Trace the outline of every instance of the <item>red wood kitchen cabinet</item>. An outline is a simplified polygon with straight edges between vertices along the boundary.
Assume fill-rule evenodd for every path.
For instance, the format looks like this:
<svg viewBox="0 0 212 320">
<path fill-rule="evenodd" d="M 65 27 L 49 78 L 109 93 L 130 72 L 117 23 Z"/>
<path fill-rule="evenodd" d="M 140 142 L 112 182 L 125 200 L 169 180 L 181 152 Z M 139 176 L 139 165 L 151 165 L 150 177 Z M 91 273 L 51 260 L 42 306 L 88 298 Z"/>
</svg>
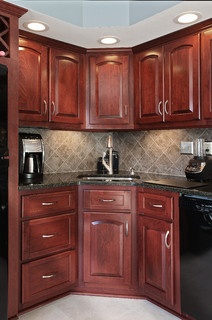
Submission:
<svg viewBox="0 0 212 320">
<path fill-rule="evenodd" d="M 20 191 L 20 210 L 21 214 L 20 227 L 20 232 L 22 236 L 21 245 L 21 250 L 20 277 L 21 281 L 20 288 L 20 296 L 19 309 L 21 310 L 71 290 L 77 281 L 77 206 L 77 192 L 76 187 L 60 187 L 62 188 L 50 189 L 36 190 Z"/>
<path fill-rule="evenodd" d="M 178 195 L 170 192 L 148 189 L 138 188 L 137 198 L 138 212 L 138 222 L 137 226 L 138 238 L 138 259 L 139 281 L 139 285 L 144 295 L 180 313 L 180 307 L 179 268 L 179 237 L 178 204 Z"/>
<path fill-rule="evenodd" d="M 20 38 L 19 43 L 19 112 L 20 124 L 25 125 L 30 125 L 35 126 L 39 124 L 46 126 L 53 126 L 60 124 L 72 125 L 79 128 L 83 122 L 83 112 L 85 92 L 84 91 L 84 58 L 82 54 L 66 49 L 60 49 L 44 45 L 40 42 L 36 41 L 32 41 L 25 38 Z"/>
<path fill-rule="evenodd" d="M 212 30 L 211 28 L 206 30 L 200 35 L 202 36 L 201 41 L 201 72 L 202 70 L 201 77 L 201 81 L 202 85 L 201 90 L 202 96 L 201 105 L 202 103 L 203 113 L 204 119 L 212 119 L 212 88 L 211 83 L 212 77 L 211 79 L 212 61 L 212 52 L 211 48 L 212 40 Z"/>
<path fill-rule="evenodd" d="M 132 115 L 133 111 L 132 88 L 132 58 L 131 49 L 127 53 L 121 52 L 95 54 L 89 53 L 87 58 L 89 67 L 88 74 L 88 88 L 89 96 L 87 104 L 87 116 L 86 127 L 89 129 L 122 129 L 133 128 L 133 117 Z"/>
<path fill-rule="evenodd" d="M 199 34 L 194 34 L 177 39 L 169 42 L 163 46 L 155 47 L 149 49 L 143 52 L 136 54 L 135 59 L 135 98 L 136 120 L 136 124 L 166 123 L 170 123 L 195 120 L 200 118 L 200 107 L 199 103 L 200 91 L 200 38 Z"/>
<path fill-rule="evenodd" d="M 131 287 L 136 283 L 136 254 L 135 250 L 136 246 L 135 219 L 135 191 L 134 187 L 113 186 L 81 186 L 79 194 L 79 224 L 82 230 L 79 239 L 79 243 L 81 259 L 79 262 L 81 279 L 80 278 L 81 286 L 87 292 L 106 292 L 108 293 L 115 292 L 120 294 L 129 293 Z"/>
</svg>

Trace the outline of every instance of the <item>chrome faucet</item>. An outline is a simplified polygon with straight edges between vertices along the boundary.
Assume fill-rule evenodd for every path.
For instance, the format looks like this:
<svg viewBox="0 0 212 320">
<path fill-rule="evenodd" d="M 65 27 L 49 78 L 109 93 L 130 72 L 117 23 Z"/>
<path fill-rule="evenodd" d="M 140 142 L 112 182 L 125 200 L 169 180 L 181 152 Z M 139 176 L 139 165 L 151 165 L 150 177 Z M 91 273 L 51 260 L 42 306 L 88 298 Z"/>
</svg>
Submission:
<svg viewBox="0 0 212 320">
<path fill-rule="evenodd" d="M 105 160 L 106 152 L 103 152 L 102 161 L 103 166 L 105 167 L 108 172 L 108 174 L 112 175 L 113 173 L 113 159 L 112 154 L 113 148 L 112 137 L 109 135 L 107 142 L 107 145 L 106 146 L 109 150 L 109 158 L 108 165 Z"/>
</svg>

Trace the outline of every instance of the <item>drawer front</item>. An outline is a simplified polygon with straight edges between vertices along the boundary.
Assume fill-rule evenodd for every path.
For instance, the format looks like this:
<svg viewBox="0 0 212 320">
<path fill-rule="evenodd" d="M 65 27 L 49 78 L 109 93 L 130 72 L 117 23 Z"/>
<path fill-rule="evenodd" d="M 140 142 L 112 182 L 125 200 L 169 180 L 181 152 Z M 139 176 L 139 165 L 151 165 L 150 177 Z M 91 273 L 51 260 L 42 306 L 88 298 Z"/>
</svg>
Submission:
<svg viewBox="0 0 212 320">
<path fill-rule="evenodd" d="M 65 214 L 67 215 L 56 216 L 58 217 L 43 218 L 30 221 L 22 222 L 22 259 L 28 259 L 38 257 L 50 253 L 76 246 L 75 245 L 76 219 L 76 214 Z"/>
<path fill-rule="evenodd" d="M 98 210 L 103 211 L 107 209 L 116 211 L 131 210 L 131 191 L 120 191 L 98 190 L 84 190 L 83 197 L 83 206 L 85 210 Z"/>
<path fill-rule="evenodd" d="M 60 254 L 47 258 L 38 260 L 22 265 L 22 302 L 23 304 L 34 300 L 38 300 L 46 296 L 50 295 L 60 289 L 68 287 L 72 284 L 76 282 L 76 252 L 74 251 L 64 253 Z"/>
<path fill-rule="evenodd" d="M 41 194 L 27 195 L 22 197 L 22 217 L 31 217 L 48 214 L 51 213 L 57 213 L 64 212 L 75 209 L 76 207 L 76 192 L 74 191 L 63 191 L 65 192 L 45 193 Z"/>
<path fill-rule="evenodd" d="M 173 219 L 173 197 L 166 196 L 157 194 L 138 192 L 138 209 L 139 213 L 144 213 L 153 216 L 155 216 L 163 218 L 168 218 Z"/>
</svg>

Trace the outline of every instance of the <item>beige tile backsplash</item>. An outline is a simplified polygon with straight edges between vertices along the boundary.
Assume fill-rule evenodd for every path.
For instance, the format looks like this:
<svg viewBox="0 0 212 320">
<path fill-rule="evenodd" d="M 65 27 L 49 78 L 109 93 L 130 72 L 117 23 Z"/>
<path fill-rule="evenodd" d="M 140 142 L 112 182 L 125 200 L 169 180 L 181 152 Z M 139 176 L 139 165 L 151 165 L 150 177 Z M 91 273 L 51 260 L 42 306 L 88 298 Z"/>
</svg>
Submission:
<svg viewBox="0 0 212 320">
<path fill-rule="evenodd" d="M 162 174 L 184 176 L 184 169 L 191 156 L 183 155 L 180 154 L 180 141 L 192 141 L 197 138 L 201 138 L 212 141 L 212 129 L 205 129 L 161 130 L 126 132 L 112 132 L 114 133 L 63 131 L 33 128 L 20 128 L 20 132 L 35 133 L 40 133 L 44 141 L 45 152 L 44 173 L 56 173 L 75 171 L 92 171 L 96 169 L 97 158 L 101 156 L 103 151 L 106 151 L 106 143 L 109 133 L 113 136 L 114 149 L 119 152 L 120 160 L 120 170 L 129 170 L 130 167 L 134 167 L 136 171 L 141 172 L 158 173 Z"/>
</svg>

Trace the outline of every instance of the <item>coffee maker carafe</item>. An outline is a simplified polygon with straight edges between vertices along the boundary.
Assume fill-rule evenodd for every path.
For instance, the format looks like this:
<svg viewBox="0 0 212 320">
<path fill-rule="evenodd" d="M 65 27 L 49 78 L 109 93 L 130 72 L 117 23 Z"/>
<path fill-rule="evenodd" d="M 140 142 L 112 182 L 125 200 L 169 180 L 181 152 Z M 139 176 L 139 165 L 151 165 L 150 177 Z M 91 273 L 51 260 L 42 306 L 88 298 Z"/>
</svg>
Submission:
<svg viewBox="0 0 212 320">
<path fill-rule="evenodd" d="M 27 179 L 34 180 L 42 177 L 43 172 L 44 154 L 44 148 L 42 138 L 39 134 L 30 134 L 20 133 L 19 136 L 19 168 L 20 178 L 23 179 Z"/>
</svg>

